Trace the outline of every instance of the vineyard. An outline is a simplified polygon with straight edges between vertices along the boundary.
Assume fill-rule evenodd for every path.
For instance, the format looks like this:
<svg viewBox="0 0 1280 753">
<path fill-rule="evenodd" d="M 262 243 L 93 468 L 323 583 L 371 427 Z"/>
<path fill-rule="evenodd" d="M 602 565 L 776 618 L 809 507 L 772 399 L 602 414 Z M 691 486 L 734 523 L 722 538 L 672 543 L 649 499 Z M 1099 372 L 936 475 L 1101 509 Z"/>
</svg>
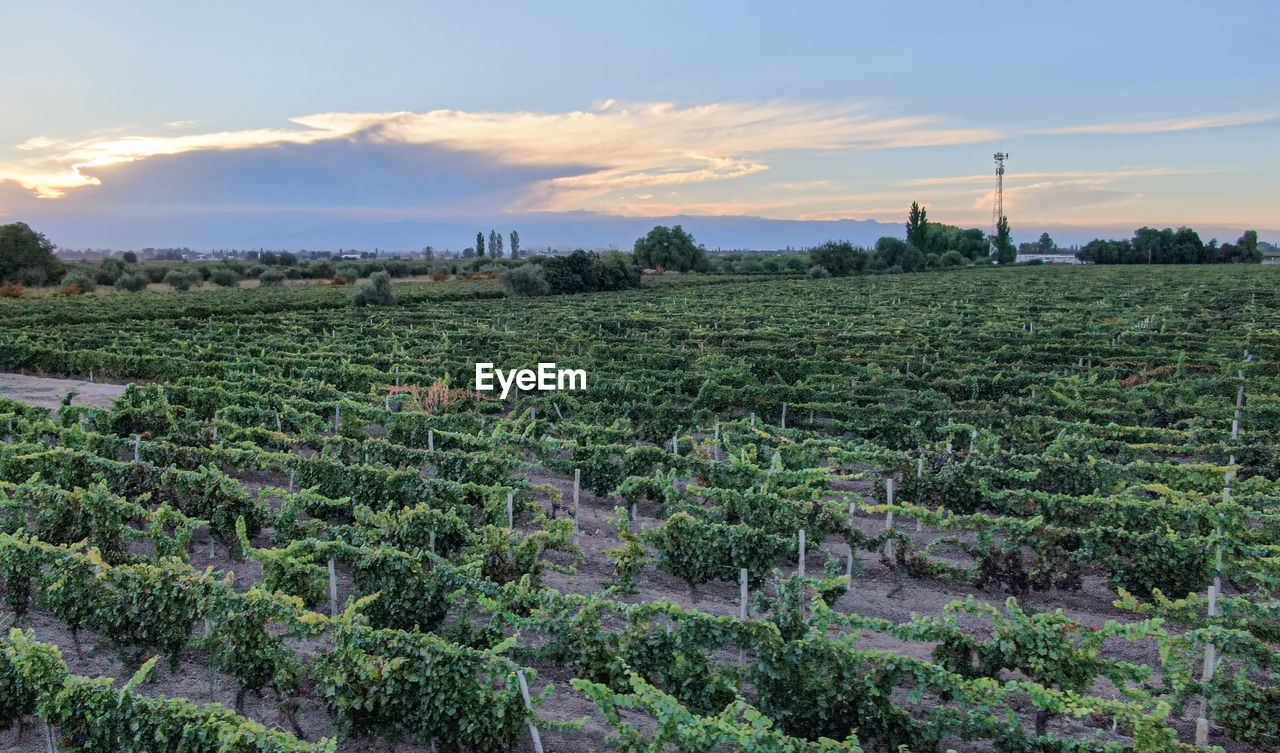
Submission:
<svg viewBox="0 0 1280 753">
<path fill-rule="evenodd" d="M 814 280 L 674 277 L 627 292 L 505 300 L 494 281 L 397 284 L 397 308 L 352 309 L 342 291 L 292 288 L 0 301 L 0 371 L 131 385 L 111 406 L 80 405 L 71 394 L 56 411 L 0 398 L 0 749 L 24 751 L 618 751 L 1150 753 L 1211 748 L 1248 753 L 1280 749 L 1280 277 L 1275 268 L 1023 268 Z M 498 398 L 471 390 L 477 360 L 522 369 L 547 360 L 587 372 L 589 390 Z"/>
</svg>

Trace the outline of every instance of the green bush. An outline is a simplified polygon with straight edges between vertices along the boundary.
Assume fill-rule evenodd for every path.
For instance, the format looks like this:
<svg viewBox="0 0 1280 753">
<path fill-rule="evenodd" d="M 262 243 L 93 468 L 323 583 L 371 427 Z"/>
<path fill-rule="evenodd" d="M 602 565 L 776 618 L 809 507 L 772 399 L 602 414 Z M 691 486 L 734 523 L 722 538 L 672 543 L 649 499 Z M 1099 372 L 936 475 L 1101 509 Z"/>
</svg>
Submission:
<svg viewBox="0 0 1280 753">
<path fill-rule="evenodd" d="M 124 263 L 118 259 L 112 258 L 106 258 L 100 262 L 95 273 L 96 283 L 104 285 L 113 285 L 116 281 L 124 272 Z"/>
<path fill-rule="evenodd" d="M 202 281 L 198 272 L 192 272 L 176 269 L 172 269 L 163 277 L 163 282 L 174 290 L 181 291 L 185 291 L 198 284 Z"/>
<path fill-rule="evenodd" d="M 287 275 L 279 269 L 267 269 L 258 276 L 261 287 L 278 287 L 283 285 Z"/>
<path fill-rule="evenodd" d="M 503 273 L 499 279 L 501 285 L 507 297 L 530 297 L 547 295 L 551 290 L 540 266 L 532 264 L 525 264 Z"/>
<path fill-rule="evenodd" d="M 825 267 L 818 265 L 814 265 L 808 268 L 808 276 L 813 279 L 821 279 L 830 278 L 831 274 Z"/>
<path fill-rule="evenodd" d="M 148 279 L 145 275 L 135 272 L 128 272 L 118 277 L 114 284 L 117 289 L 130 292 L 137 292 L 146 288 L 149 283 Z"/>
<path fill-rule="evenodd" d="M 209 278 L 214 284 L 223 287 L 234 287 L 238 286 L 240 279 L 239 275 L 229 267 L 220 266 L 211 271 Z"/>
<path fill-rule="evenodd" d="M 356 288 L 351 297 L 351 302 L 358 307 L 369 305 L 388 307 L 395 306 L 397 301 L 396 297 L 392 289 L 390 274 L 385 271 L 375 272 L 367 281 L 362 283 Z"/>
<path fill-rule="evenodd" d="M 96 289 L 97 283 L 95 279 L 89 271 L 82 269 L 77 269 L 63 276 L 61 284 L 64 288 L 75 284 L 82 293 L 88 293 L 92 292 Z"/>
</svg>

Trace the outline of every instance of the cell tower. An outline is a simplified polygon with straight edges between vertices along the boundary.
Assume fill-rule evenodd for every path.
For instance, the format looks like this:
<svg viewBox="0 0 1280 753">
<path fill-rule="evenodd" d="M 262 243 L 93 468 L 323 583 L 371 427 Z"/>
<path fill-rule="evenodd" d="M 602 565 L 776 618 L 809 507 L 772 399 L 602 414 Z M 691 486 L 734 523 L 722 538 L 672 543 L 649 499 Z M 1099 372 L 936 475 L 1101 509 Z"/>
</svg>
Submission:
<svg viewBox="0 0 1280 753">
<path fill-rule="evenodd" d="M 992 220 L 992 250 L 995 246 L 994 239 L 999 235 L 999 223 L 1004 215 L 1002 190 L 1003 176 L 1005 172 L 1004 162 L 1010 155 L 1003 152 L 994 153 L 996 182 Z"/>
</svg>

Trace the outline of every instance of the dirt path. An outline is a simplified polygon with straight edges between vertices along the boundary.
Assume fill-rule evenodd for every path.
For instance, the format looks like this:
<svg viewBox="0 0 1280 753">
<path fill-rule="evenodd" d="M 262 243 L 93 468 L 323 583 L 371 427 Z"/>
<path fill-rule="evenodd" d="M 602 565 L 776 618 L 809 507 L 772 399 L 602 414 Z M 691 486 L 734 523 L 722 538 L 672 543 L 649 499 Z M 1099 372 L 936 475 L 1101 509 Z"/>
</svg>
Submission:
<svg viewBox="0 0 1280 753">
<path fill-rule="evenodd" d="M 0 376 L 0 397 L 6 398 L 37 406 L 57 409 L 66 394 L 73 391 L 77 393 L 71 402 L 75 405 L 109 406 L 125 392 L 126 385 L 88 382 L 79 380 L 50 378 L 3 372 Z"/>
</svg>

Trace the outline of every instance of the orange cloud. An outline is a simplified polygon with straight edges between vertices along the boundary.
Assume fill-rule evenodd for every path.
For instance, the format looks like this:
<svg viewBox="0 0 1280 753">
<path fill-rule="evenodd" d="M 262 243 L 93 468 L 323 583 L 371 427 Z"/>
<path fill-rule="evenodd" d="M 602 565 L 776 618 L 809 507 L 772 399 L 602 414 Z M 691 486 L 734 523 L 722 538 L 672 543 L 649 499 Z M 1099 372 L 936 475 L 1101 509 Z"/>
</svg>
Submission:
<svg viewBox="0 0 1280 753">
<path fill-rule="evenodd" d="M 69 142 L 37 137 L 18 146 L 34 155 L 0 166 L 0 180 L 14 181 L 41 197 L 58 198 L 68 190 L 102 184 L 91 168 L 201 150 L 231 150 L 359 137 L 395 143 L 424 145 L 484 153 L 512 165 L 586 164 L 594 168 L 587 173 L 544 181 L 510 207 L 510 211 L 573 209 L 612 190 L 729 180 L 768 170 L 765 154 L 785 150 L 881 149 L 970 143 L 999 137 L 991 129 L 949 128 L 928 117 L 881 117 L 854 106 L 815 106 L 785 103 L 721 103 L 693 106 L 658 103 L 621 104 L 609 99 L 596 110 L 553 113 L 438 110 L 424 113 L 319 113 L 290 119 L 295 128 L 273 128 L 176 135 L 112 137 Z"/>
</svg>

